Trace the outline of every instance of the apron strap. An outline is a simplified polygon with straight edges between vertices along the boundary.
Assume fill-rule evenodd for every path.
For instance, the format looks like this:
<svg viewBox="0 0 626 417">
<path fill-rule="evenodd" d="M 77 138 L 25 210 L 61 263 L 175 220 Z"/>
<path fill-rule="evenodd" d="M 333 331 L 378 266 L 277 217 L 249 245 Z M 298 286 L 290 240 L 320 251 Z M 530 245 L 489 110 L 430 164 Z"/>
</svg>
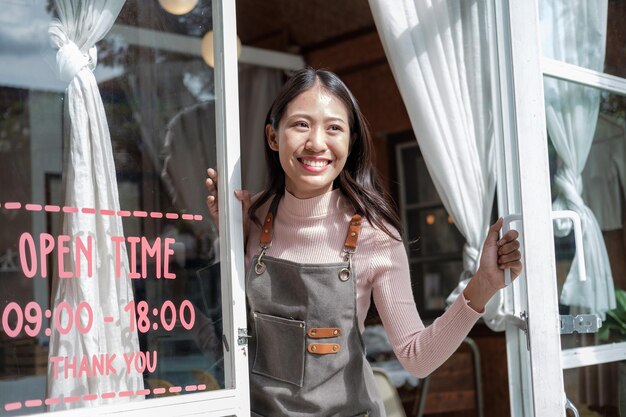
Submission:
<svg viewBox="0 0 626 417">
<path fill-rule="evenodd" d="M 273 199 L 270 206 L 267 214 L 263 223 L 260 238 L 260 246 L 263 248 L 268 248 L 271 244 L 273 236 L 273 231 L 274 219 L 276 215 L 278 205 L 280 200 L 282 196 L 281 194 L 276 194 Z"/>
<path fill-rule="evenodd" d="M 358 240 L 360 233 L 362 225 L 362 220 L 361 215 L 355 214 L 350 221 L 344 245 L 344 252 L 349 253 L 353 253 L 356 251 Z"/>
</svg>

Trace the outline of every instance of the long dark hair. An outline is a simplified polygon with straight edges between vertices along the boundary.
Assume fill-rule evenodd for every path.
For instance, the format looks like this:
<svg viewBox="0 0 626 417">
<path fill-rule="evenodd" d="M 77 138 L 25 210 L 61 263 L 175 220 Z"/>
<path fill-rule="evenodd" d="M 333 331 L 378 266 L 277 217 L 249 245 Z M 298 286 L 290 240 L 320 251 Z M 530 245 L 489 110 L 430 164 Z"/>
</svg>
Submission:
<svg viewBox="0 0 626 417">
<path fill-rule="evenodd" d="M 334 188 L 339 188 L 352 204 L 358 214 L 362 215 L 371 223 L 394 239 L 399 238 L 386 224 L 391 225 L 401 236 L 401 226 L 391 198 L 382 186 L 380 179 L 372 163 L 373 145 L 371 134 L 366 121 L 359 108 L 357 101 L 347 87 L 336 74 L 329 71 L 306 68 L 295 73 L 282 88 L 275 99 L 266 117 L 265 126 L 270 125 L 276 130 L 289 103 L 299 95 L 319 83 L 322 88 L 340 100 L 345 105 L 349 115 L 350 141 L 350 150 L 344 168 L 334 182 Z M 284 195 L 285 185 L 285 174 L 280 163 L 278 152 L 271 149 L 266 138 L 265 143 L 265 155 L 269 170 L 270 185 L 251 206 L 249 212 L 251 219 L 260 225 L 259 219 L 255 214 L 256 210 L 275 194 Z"/>
</svg>

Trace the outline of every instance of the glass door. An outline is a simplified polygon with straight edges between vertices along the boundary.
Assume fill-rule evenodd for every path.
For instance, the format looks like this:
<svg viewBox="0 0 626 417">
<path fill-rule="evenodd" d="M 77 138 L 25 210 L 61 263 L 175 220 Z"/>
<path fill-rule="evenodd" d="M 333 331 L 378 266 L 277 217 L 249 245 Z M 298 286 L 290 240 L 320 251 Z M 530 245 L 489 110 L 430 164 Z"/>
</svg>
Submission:
<svg viewBox="0 0 626 417">
<path fill-rule="evenodd" d="M 495 31 L 499 61 L 493 67 L 498 69 L 501 117 L 495 121 L 499 126 L 499 208 L 501 215 L 517 214 L 520 220 L 516 226 L 523 236 L 525 273 L 506 293 L 507 337 L 512 416 L 550 416 L 583 415 L 617 416 L 625 413 L 621 362 L 626 358 L 623 304 L 625 251 L 624 246 L 624 126 L 626 83 L 621 46 L 625 36 L 620 24 L 626 10 L 620 2 L 568 2 L 539 0 L 531 2 L 494 2 Z M 576 234 L 573 219 L 581 225 Z"/>
<path fill-rule="evenodd" d="M 105 2 L 86 0 L 0 0 L 0 63 L 0 261 L 0 416 L 27 415 L 160 415 L 249 416 L 246 328 L 241 207 L 231 191 L 241 188 L 235 2 L 218 0 L 173 1 L 113 0 Z M 220 233 L 205 206 L 207 167 L 217 167 L 220 173 Z"/>
</svg>

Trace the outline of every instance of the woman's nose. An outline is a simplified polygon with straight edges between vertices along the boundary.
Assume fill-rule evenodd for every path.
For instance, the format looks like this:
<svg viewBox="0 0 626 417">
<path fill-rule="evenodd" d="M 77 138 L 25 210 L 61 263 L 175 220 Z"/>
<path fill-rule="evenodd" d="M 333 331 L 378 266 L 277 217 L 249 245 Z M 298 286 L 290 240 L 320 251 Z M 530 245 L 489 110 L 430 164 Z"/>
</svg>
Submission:
<svg viewBox="0 0 626 417">
<path fill-rule="evenodd" d="M 316 128 L 311 130 L 305 146 L 306 149 L 312 152 L 320 152 L 326 150 L 326 135 L 324 129 L 320 128 Z"/>
</svg>

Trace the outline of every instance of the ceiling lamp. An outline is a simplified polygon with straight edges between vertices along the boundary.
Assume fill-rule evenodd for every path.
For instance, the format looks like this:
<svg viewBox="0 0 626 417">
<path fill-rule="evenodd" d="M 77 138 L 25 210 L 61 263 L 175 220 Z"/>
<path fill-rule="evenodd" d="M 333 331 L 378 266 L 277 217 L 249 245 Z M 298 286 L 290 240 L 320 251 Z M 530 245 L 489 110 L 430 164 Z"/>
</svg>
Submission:
<svg viewBox="0 0 626 417">
<path fill-rule="evenodd" d="M 199 0 L 159 0 L 159 3 L 163 9 L 172 14 L 177 15 L 183 15 L 189 13 L 197 4 Z"/>
<path fill-rule="evenodd" d="M 203 37 L 201 41 L 201 54 L 204 60 L 209 67 L 214 67 L 214 40 L 213 31 L 208 31 Z M 239 58 L 241 54 L 242 45 L 241 41 L 239 37 L 237 37 L 237 57 Z"/>
</svg>

